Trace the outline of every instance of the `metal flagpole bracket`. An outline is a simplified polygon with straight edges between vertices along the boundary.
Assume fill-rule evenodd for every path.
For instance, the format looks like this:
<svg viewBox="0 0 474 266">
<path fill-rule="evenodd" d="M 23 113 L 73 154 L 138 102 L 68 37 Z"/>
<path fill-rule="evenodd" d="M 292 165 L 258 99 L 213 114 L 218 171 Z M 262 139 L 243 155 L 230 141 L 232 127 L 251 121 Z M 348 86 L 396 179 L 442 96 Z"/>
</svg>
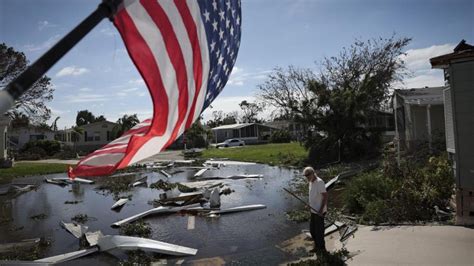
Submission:
<svg viewBox="0 0 474 266">
<path fill-rule="evenodd" d="M 14 101 L 19 98 L 56 63 L 70 50 L 102 20 L 106 17 L 112 19 L 119 6 L 123 0 L 104 0 L 94 11 L 77 26 L 24 71 L 20 75 L 7 85 L 7 86 L 4 90 L 0 91 L 0 114 L 4 114 L 6 112 L 14 105 Z"/>
</svg>

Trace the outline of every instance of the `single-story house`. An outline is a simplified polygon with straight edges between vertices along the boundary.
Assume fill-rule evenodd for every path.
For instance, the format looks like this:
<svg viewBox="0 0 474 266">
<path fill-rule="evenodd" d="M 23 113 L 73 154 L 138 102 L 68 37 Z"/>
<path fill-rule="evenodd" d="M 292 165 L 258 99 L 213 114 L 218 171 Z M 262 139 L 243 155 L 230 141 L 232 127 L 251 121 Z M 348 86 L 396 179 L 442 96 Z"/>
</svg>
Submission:
<svg viewBox="0 0 474 266">
<path fill-rule="evenodd" d="M 286 120 L 273 120 L 275 121 L 268 122 L 263 125 L 289 132 L 292 138 L 292 140 L 299 140 L 303 138 L 305 133 L 305 129 L 302 123 L 294 122 L 296 121 Z"/>
<path fill-rule="evenodd" d="M 105 145 L 113 140 L 112 131 L 117 124 L 109 121 L 100 121 L 81 126 L 83 130 L 82 134 L 78 138 L 75 143 L 76 149 L 80 151 L 89 152 L 97 149 Z M 63 132 L 63 136 L 66 140 L 70 140 L 74 143 L 75 138 L 71 132 L 71 130 L 67 130 Z"/>
<path fill-rule="evenodd" d="M 7 134 L 9 143 L 9 147 L 15 150 L 21 150 L 25 144 L 31 141 L 44 140 L 54 140 L 55 133 L 51 129 L 44 127 L 40 127 L 33 125 L 27 125 L 29 126 L 14 127 L 10 127 Z"/>
<path fill-rule="evenodd" d="M 423 88 L 416 88 L 403 90 L 399 89 L 394 91 L 393 99 L 393 103 L 395 123 L 395 134 L 398 136 L 400 145 L 402 149 L 412 150 L 415 149 L 417 144 L 425 142 L 431 147 L 433 141 L 437 138 L 445 139 L 445 129 L 444 108 L 443 93 L 444 87 L 427 87 Z"/>
<path fill-rule="evenodd" d="M 225 125 L 213 128 L 212 129 L 214 136 L 215 143 L 223 142 L 227 139 L 237 138 L 243 140 L 247 144 L 254 144 L 259 143 L 266 142 L 270 139 L 271 132 L 278 129 L 276 128 L 256 123 L 244 123 L 240 124 L 235 124 Z"/>
</svg>

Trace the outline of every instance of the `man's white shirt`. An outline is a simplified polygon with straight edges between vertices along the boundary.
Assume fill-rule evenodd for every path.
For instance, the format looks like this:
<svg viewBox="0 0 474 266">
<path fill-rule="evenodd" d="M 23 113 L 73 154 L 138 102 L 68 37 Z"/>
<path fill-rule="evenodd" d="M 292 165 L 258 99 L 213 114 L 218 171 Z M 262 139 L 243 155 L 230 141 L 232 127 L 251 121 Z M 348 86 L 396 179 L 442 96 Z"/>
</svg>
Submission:
<svg viewBox="0 0 474 266">
<path fill-rule="evenodd" d="M 316 177 L 316 178 L 313 182 L 309 182 L 309 205 L 314 209 L 319 211 L 320 210 L 323 199 L 322 194 L 326 192 L 325 184 L 323 180 L 318 177 Z M 327 204 L 324 208 L 323 212 L 324 214 L 327 210 Z M 311 209 L 312 214 L 313 213 L 317 213 L 315 211 Z"/>
</svg>

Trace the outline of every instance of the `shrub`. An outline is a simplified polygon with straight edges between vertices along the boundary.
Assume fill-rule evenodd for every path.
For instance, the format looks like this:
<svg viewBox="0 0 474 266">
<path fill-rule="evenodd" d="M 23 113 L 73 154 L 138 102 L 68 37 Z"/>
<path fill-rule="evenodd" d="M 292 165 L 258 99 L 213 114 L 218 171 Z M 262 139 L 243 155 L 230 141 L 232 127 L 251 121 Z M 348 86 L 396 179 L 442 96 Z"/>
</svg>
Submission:
<svg viewBox="0 0 474 266">
<path fill-rule="evenodd" d="M 270 142 L 275 143 L 287 143 L 291 142 L 291 136 L 289 132 L 285 130 L 279 130 L 273 132 L 270 137 Z"/>
<path fill-rule="evenodd" d="M 446 207 L 453 193 L 454 185 L 454 181 L 452 169 L 445 155 L 437 156 L 433 156 L 421 163 L 414 161 L 406 161 L 402 162 L 400 168 L 393 163 L 385 161 L 383 171 L 378 170 L 360 175 L 353 179 L 349 184 L 344 194 L 344 200 L 347 210 L 357 214 L 361 214 L 361 221 L 371 223 L 431 220 L 435 217 L 434 206 Z"/>
<path fill-rule="evenodd" d="M 31 141 L 25 144 L 26 145 L 22 148 L 21 152 L 25 152 L 34 154 L 35 153 L 39 154 L 43 156 L 47 155 L 50 156 L 54 155 L 54 154 L 59 152 L 61 148 L 59 142 L 54 140 L 39 140 L 37 141 Z M 42 149 L 45 153 L 46 154 L 41 154 L 39 149 L 35 149 L 38 148 Z"/>
</svg>

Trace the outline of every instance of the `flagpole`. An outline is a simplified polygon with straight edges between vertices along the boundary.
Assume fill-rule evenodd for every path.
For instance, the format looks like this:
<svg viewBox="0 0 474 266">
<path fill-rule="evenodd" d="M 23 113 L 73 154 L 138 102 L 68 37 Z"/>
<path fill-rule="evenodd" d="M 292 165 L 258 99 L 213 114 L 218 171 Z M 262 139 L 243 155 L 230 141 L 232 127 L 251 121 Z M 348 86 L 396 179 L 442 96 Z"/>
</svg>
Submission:
<svg viewBox="0 0 474 266">
<path fill-rule="evenodd" d="M 3 114 L 13 106 L 15 101 L 24 93 L 39 79 L 57 62 L 70 50 L 102 20 L 107 17 L 111 19 L 116 12 L 119 5 L 124 0 L 103 0 L 96 10 L 92 13 L 70 32 L 44 54 L 35 62 L 31 65 L 13 81 L 9 83 L 5 89 L 0 92 L 0 114 Z"/>
</svg>

